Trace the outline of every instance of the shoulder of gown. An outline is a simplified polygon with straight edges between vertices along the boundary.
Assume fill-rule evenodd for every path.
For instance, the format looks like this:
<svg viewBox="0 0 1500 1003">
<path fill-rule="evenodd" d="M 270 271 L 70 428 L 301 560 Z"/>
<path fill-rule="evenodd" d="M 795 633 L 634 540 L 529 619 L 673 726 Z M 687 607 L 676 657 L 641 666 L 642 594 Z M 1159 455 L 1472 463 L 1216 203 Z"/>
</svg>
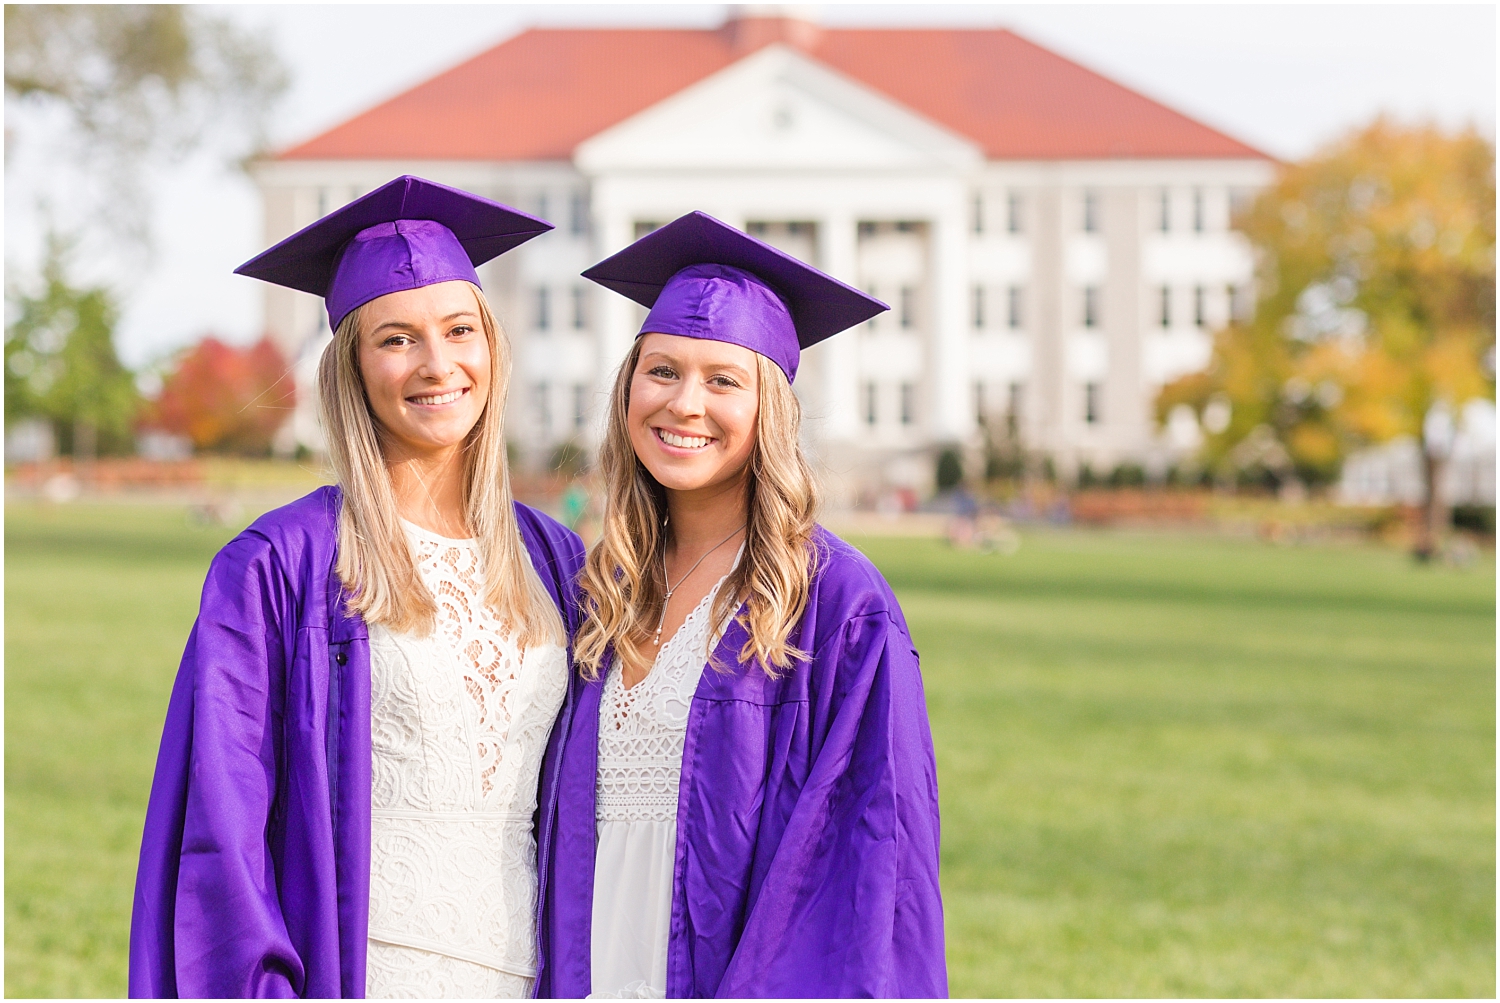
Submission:
<svg viewBox="0 0 1500 1003">
<path fill-rule="evenodd" d="M 580 537 L 557 520 L 530 506 L 515 501 L 514 507 L 520 532 L 538 574 L 564 616 L 565 626 L 570 636 L 578 627 L 577 581 L 585 559 L 585 549 Z"/>
<path fill-rule="evenodd" d="M 326 485 L 292 502 L 267 512 L 253 521 L 236 539 L 249 538 L 264 541 L 281 555 L 289 567 L 300 564 L 303 556 L 324 555 L 331 558 L 336 543 L 342 494 L 338 486 Z"/>
<path fill-rule="evenodd" d="M 244 570 L 247 565 L 262 566 L 266 573 L 285 576 L 302 599 L 312 598 L 305 593 L 325 590 L 337 556 L 338 519 L 342 495 L 337 487 L 329 484 L 294 501 L 262 514 L 220 549 L 210 564 L 206 586 L 225 570 Z M 313 604 L 321 610 L 326 606 L 320 601 Z M 311 589 L 320 584 L 324 589 Z"/>
<path fill-rule="evenodd" d="M 887 617 L 901 634 L 909 638 L 909 631 L 898 601 L 885 577 L 863 553 L 819 524 L 812 539 L 816 563 L 809 602 L 809 620 L 813 621 L 817 638 L 821 640 L 837 633 L 843 625 L 854 618 L 868 616 Z"/>
</svg>

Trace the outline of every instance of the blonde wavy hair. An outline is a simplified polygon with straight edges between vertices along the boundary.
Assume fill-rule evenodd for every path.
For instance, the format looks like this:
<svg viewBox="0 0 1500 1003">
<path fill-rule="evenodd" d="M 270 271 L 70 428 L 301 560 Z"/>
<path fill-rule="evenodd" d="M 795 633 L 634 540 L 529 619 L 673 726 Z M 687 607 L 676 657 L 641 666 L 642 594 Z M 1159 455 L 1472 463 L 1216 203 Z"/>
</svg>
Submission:
<svg viewBox="0 0 1500 1003">
<path fill-rule="evenodd" d="M 318 395 L 330 464 L 343 495 L 338 528 L 338 559 L 336 571 L 349 595 L 349 609 L 394 631 L 429 634 L 436 624 L 437 602 L 423 582 L 400 522 L 395 496 L 381 441 L 385 434 L 369 406 L 358 360 L 362 308 L 352 311 L 341 322 L 318 367 Z M 464 445 L 463 492 L 468 528 L 474 535 L 484 571 L 485 600 L 521 645 L 563 641 L 564 631 L 558 611 L 537 574 L 523 545 L 512 501 L 505 446 L 504 415 L 511 368 L 509 341 L 480 290 L 472 285 L 492 362 L 488 400 Z"/>
<path fill-rule="evenodd" d="M 817 559 L 812 541 L 817 495 L 813 477 L 799 444 L 800 404 L 781 368 L 757 354 L 759 410 L 746 490 L 748 514 L 744 555 L 716 598 L 710 615 L 714 631 L 725 625 L 742 603 L 745 608 L 739 619 L 749 635 L 737 656 L 741 664 L 755 660 L 772 679 L 809 655 L 790 644 L 788 638 L 805 611 Z M 665 490 L 636 457 L 628 434 L 629 389 L 642 347 L 638 339 L 615 377 L 600 464 L 607 490 L 601 538 L 588 556 L 582 583 L 585 620 L 575 638 L 575 660 L 584 678 L 597 679 L 609 648 L 634 665 L 650 664 L 645 648 L 663 609 L 665 586 L 660 576 L 669 535 Z"/>
</svg>

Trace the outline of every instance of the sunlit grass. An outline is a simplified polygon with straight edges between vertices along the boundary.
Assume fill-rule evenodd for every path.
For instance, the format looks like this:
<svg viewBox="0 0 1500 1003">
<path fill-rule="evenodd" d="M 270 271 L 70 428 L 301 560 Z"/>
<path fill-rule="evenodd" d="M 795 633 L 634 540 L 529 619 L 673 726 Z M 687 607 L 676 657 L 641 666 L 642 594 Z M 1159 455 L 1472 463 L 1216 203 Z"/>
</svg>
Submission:
<svg viewBox="0 0 1500 1003">
<path fill-rule="evenodd" d="M 1012 557 L 955 553 L 937 541 L 861 540 L 898 589 L 922 654 L 941 775 L 949 962 L 955 995 L 1494 995 L 1494 568 L 1416 568 L 1397 553 L 1362 547 L 1277 548 L 1248 542 L 1094 533 L 1038 533 Z M 9 507 L 6 524 L 6 995 L 121 995 L 137 843 L 165 702 L 208 560 L 232 530 L 194 526 L 183 509 L 124 506 Z"/>
<path fill-rule="evenodd" d="M 1282 548 L 1205 538 L 1069 533 L 1031 535 L 1015 557 L 961 554 L 929 541 L 862 541 L 899 592 L 923 657 L 944 810 L 944 877 L 952 990 L 955 995 L 1084 996 L 1491 996 L 1494 991 L 1494 566 L 1461 571 L 1416 567 L 1398 553 L 1365 547 Z"/>
</svg>

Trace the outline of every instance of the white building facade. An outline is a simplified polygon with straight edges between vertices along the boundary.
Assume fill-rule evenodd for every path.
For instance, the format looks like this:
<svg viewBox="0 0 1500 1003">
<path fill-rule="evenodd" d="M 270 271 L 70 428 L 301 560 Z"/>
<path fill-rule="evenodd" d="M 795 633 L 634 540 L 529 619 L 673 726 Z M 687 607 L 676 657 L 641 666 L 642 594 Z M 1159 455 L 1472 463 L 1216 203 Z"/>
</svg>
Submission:
<svg viewBox="0 0 1500 1003">
<path fill-rule="evenodd" d="M 558 228 L 481 269 L 481 279 L 516 348 L 508 427 L 526 462 L 542 465 L 562 443 L 597 444 L 607 391 L 645 311 L 579 277 L 582 269 L 680 214 L 699 209 L 756 235 L 889 303 L 889 313 L 805 352 L 796 387 L 804 405 L 807 445 L 824 466 L 833 497 L 846 502 L 890 487 L 928 488 L 937 451 L 951 445 L 976 454 L 987 428 L 1009 430 L 1029 452 L 1051 457 L 1060 472 L 1165 462 L 1170 448 L 1153 415 L 1159 386 L 1208 362 L 1212 330 L 1252 303 L 1253 262 L 1248 242 L 1230 226 L 1233 207 L 1270 181 L 1275 164 L 1250 150 L 1240 155 L 998 158 L 976 139 L 817 59 L 786 34 L 576 143 L 569 158 L 498 161 L 285 154 L 257 165 L 269 244 L 400 173 L 413 173 L 491 197 L 550 219 Z M 268 286 L 267 326 L 309 378 L 328 332 L 318 299 Z M 284 436 L 317 445 L 310 412 L 302 412 Z"/>
</svg>

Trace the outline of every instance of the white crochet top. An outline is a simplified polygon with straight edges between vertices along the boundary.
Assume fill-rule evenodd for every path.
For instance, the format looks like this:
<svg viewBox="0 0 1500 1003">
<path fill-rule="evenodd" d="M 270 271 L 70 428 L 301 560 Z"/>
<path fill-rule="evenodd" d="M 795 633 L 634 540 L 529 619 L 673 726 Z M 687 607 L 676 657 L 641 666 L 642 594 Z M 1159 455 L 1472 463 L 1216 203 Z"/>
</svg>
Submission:
<svg viewBox="0 0 1500 1003">
<path fill-rule="evenodd" d="M 405 529 L 423 581 L 438 603 L 437 627 L 428 637 L 394 633 L 378 624 L 370 626 L 373 777 L 369 944 L 366 993 L 369 997 L 484 998 L 529 996 L 535 968 L 536 851 L 532 829 L 541 759 L 568 683 L 565 651 L 555 644 L 531 647 L 523 654 L 482 599 L 483 579 L 476 542 L 443 538 L 406 522 Z"/>
<path fill-rule="evenodd" d="M 663 998 L 666 987 L 666 966 L 676 842 L 679 787 L 688 718 L 692 701 L 716 637 L 710 622 L 714 598 L 724 582 L 721 578 L 659 650 L 649 674 L 627 690 L 617 664 L 611 666 L 601 693 L 596 790 L 596 852 L 591 954 L 591 996 L 597 998 Z"/>
</svg>

